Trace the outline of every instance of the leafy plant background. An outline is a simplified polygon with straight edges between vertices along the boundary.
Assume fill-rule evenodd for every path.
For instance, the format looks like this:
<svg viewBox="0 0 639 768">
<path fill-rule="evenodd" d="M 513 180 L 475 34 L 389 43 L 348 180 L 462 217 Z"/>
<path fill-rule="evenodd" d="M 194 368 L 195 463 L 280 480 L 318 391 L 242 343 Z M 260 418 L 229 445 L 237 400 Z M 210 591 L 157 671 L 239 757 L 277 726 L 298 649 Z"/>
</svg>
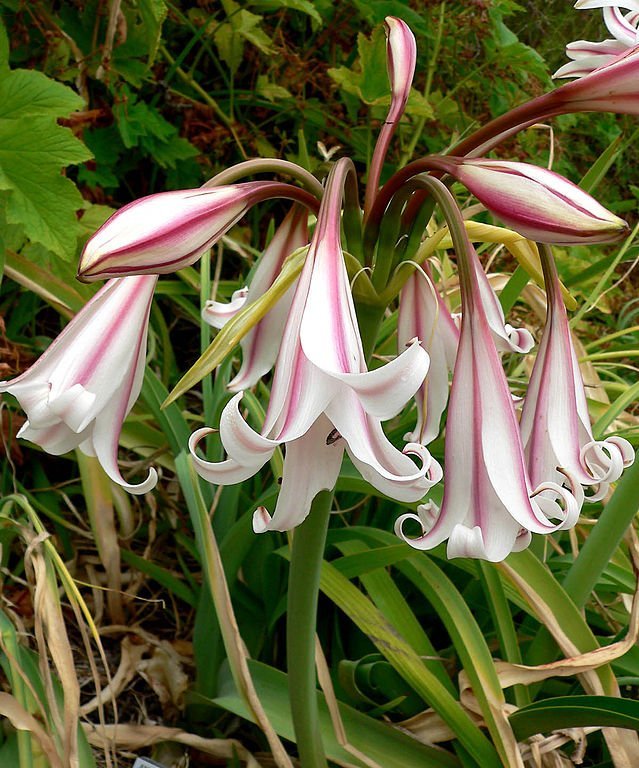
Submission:
<svg viewBox="0 0 639 768">
<path fill-rule="evenodd" d="M 472 127 L 551 87 L 550 73 L 563 62 L 566 41 L 605 36 L 598 12 L 577 13 L 563 0 L 536 1 L 270 0 L 216 2 L 0 0 L 0 375 L 5 379 L 27 368 L 95 289 L 74 280 L 80 246 L 115 208 L 150 192 L 198 186 L 220 170 L 251 156 L 284 157 L 316 171 L 332 152 L 349 154 L 364 172 L 389 101 L 382 19 L 392 13 L 407 21 L 417 36 L 419 57 L 414 90 L 386 168 L 443 148 Z M 292 739 L 283 696 L 286 537 L 252 535 L 249 512 L 277 494 L 276 473 L 216 491 L 190 477 L 182 453 L 190 428 L 218 422 L 232 361 L 177 405 L 160 412 L 159 403 L 210 338 L 199 314 L 200 298 L 229 297 L 242 283 L 281 209 L 275 205 L 252 212 L 212 254 L 210 271 L 190 268 L 161 281 L 152 317 L 149 369 L 142 398 L 123 431 L 123 455 L 133 470 L 150 460 L 163 469 L 163 480 L 150 498 L 123 497 L 89 460 L 75 455 L 52 458 L 14 440 L 22 416 L 9 404 L 0 410 L 5 458 L 1 472 L 2 658 L 4 689 L 54 737 L 48 751 L 32 729 L 15 730 L 16 716 L 3 702 L 0 765 L 54 765 L 78 748 L 82 768 L 152 750 L 129 733 L 110 746 L 93 734 L 90 724 L 120 722 L 156 728 L 154 757 L 177 767 L 188 749 L 192 766 L 216 759 L 230 766 L 272 750 L 231 681 L 225 608 L 208 575 L 212 561 L 201 509 L 210 517 L 240 633 L 252 659 L 250 670 L 276 732 Z M 468 739 L 454 739 L 445 756 L 383 727 L 382 721 L 399 722 L 459 696 L 457 676 L 462 666 L 478 687 L 498 686 L 490 657 L 538 665 L 569 653 L 557 640 L 558 625 L 581 654 L 626 636 L 636 546 L 611 527 L 590 562 L 595 595 L 579 597 L 563 579 L 577 564 L 591 525 L 511 559 L 502 567 L 412 553 L 388 534 L 397 510 L 347 470 L 338 484 L 339 514 L 330 527 L 319 631 L 349 739 L 380 765 L 477 765 L 467 748 L 476 738 L 489 764 L 498 765 L 480 730 L 464 721 Z M 632 245 L 620 260 L 612 247 L 566 248 L 559 251 L 561 275 L 579 303 L 598 306 L 582 314 L 578 326 L 586 358 L 600 378 L 592 410 L 601 431 L 611 424 L 637 444 L 637 276 L 629 270 L 638 254 Z M 603 154 L 610 168 L 595 192 L 607 206 L 634 221 L 638 200 L 636 121 L 606 115 L 561 117 L 548 129 L 531 130 L 498 149 L 504 157 L 548 164 L 578 182 Z M 579 693 L 581 711 L 614 712 L 612 697 L 638 698 L 639 654 L 633 647 L 598 676 L 560 677 L 507 689 L 507 701 L 518 706 Z M 598 731 L 589 737 L 585 765 L 611 765 L 611 745 Z M 59 723 L 73 717 L 73 675 L 80 682 L 79 747 Z M 335 742 L 327 712 L 321 713 L 332 760 L 362 762 Z M 630 521 L 639 491 L 633 478 L 624 490 L 625 520 Z M 542 319 L 520 302 L 513 311 L 538 330 Z M 255 419 L 262 413 L 266 393 L 258 388 L 248 405 Z M 37 632 L 42 620 L 50 629 L 56 616 L 67 626 L 62 636 Z M 50 546 L 30 547 L 41 526 L 48 530 Z M 575 755 L 586 743 L 575 735 L 562 750 Z M 509 273 L 515 266 L 499 251 L 493 265 Z M 400 440 L 411 419 L 392 423 L 392 435 Z M 449 600 L 441 605 L 433 584 L 445 585 Z M 549 613 L 535 611 L 535 595 L 550 603 Z M 103 706 L 92 705 L 98 687 L 107 688 Z M 513 384 L 524 379 L 524 371 L 512 365 Z M 533 734 L 522 715 L 520 738 Z M 627 715 L 635 728 L 639 711 Z"/>
</svg>

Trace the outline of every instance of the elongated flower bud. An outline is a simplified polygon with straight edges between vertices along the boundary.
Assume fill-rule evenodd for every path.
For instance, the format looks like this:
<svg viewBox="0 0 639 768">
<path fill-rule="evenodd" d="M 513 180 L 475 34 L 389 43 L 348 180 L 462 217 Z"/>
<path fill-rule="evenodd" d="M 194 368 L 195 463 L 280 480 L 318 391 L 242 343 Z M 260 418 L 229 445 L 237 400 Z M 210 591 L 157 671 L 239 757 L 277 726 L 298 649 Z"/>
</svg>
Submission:
<svg viewBox="0 0 639 768">
<path fill-rule="evenodd" d="M 166 192 L 151 195 L 130 203 L 115 213 L 95 234 L 87 243 L 81 256 L 78 274 L 80 279 L 89 282 L 108 277 L 119 277 L 134 274 L 166 274 L 191 265 L 238 221 L 253 204 L 272 197 L 283 197 L 297 200 L 314 208 L 315 198 L 305 191 L 287 184 L 268 181 L 257 181 L 218 187 Z"/>
<path fill-rule="evenodd" d="M 603 207 L 592 197 L 568 180 L 556 173 L 530 164 L 482 159 L 447 158 L 436 158 L 435 166 L 447 172 L 462 183 L 500 220 L 524 236 L 536 241 L 560 244 L 594 243 L 614 241 L 623 237 L 629 230 L 627 223 Z"/>
<path fill-rule="evenodd" d="M 391 106 L 387 118 L 387 122 L 397 122 L 403 113 L 410 91 L 415 70 L 417 53 L 415 37 L 408 26 L 400 19 L 388 16 L 385 20 L 385 26 L 387 37 L 387 63 L 392 92 Z"/>
</svg>

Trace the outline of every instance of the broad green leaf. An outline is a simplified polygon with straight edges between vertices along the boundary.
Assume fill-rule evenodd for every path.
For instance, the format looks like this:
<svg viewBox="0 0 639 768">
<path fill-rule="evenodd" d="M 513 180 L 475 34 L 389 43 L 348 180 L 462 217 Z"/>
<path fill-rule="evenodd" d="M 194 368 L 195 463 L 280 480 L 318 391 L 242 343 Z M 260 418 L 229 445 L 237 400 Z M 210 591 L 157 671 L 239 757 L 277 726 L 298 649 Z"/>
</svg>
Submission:
<svg viewBox="0 0 639 768">
<path fill-rule="evenodd" d="M 77 237 L 80 230 L 75 212 L 82 207 L 83 201 L 79 192 L 71 181 L 60 174 L 60 167 L 88 160 L 91 156 L 89 151 L 68 129 L 58 126 L 49 117 L 30 117 L 28 133 L 24 128 L 24 121 L 15 119 L 0 119 L 0 189 L 9 192 L 6 207 L 6 216 L 9 223 L 21 225 L 28 238 L 41 244 L 61 257 L 69 259 L 75 254 Z"/>
<path fill-rule="evenodd" d="M 214 33 L 213 37 L 221 57 L 229 67 L 231 74 L 235 75 L 242 61 L 245 41 L 251 43 L 264 53 L 269 54 L 272 50 L 271 40 L 268 36 L 260 27 L 262 17 L 240 8 L 240 5 L 232 0 L 226 0 L 224 7 L 228 15 L 228 20 L 217 27 Z"/>
<path fill-rule="evenodd" d="M 614 697 L 600 696 L 574 695 L 549 699 L 536 702 L 515 712 L 509 719 L 518 739 L 522 741 L 535 734 L 575 727 L 614 727 L 639 730 L 639 701 Z"/>
<path fill-rule="evenodd" d="M 142 20 L 142 27 L 147 38 L 148 48 L 148 64 L 152 65 L 160 43 L 162 27 L 163 23 L 166 18 L 168 10 L 167 3 L 163 0 L 137 0 L 137 7 Z"/>
<path fill-rule="evenodd" d="M 26 237 L 65 259 L 75 255 L 77 236 L 79 232 L 76 211 L 82 207 L 82 199 L 74 184 L 61 175 L 61 168 L 89 160 L 92 154 L 67 128 L 57 125 L 56 119 L 69 114 L 82 106 L 83 100 L 69 88 L 52 80 L 39 72 L 21 69 L 13 71 L 0 71 L 0 189 L 6 192 L 5 216 L 9 224 L 19 225 Z M 28 131 L 24 128 L 28 119 Z"/>
<path fill-rule="evenodd" d="M 332 79 L 346 92 L 357 96 L 365 103 L 370 105 L 390 103 L 390 87 L 387 73 L 386 54 L 386 38 L 382 27 L 377 27 L 368 39 L 362 32 L 358 36 L 358 49 L 359 55 L 358 68 L 353 71 L 344 66 L 327 70 Z"/>
<path fill-rule="evenodd" d="M 3 77 L 0 73 L 0 118 L 5 119 L 9 118 L 18 119 L 49 116 L 54 119 L 67 116 L 82 107 L 84 103 L 83 99 L 68 87 L 49 78 L 41 72 L 22 69 L 18 69 L 10 72 Z M 22 127 L 25 134 L 23 122 Z"/>
<path fill-rule="evenodd" d="M 453 768 L 460 765 L 454 756 L 442 750 L 424 745 L 397 729 L 376 720 L 340 702 L 339 713 L 344 724 L 347 738 L 352 746 L 384 768 Z M 290 712 L 287 675 L 257 661 L 249 660 L 249 668 L 259 697 L 271 722 L 279 735 L 292 741 L 295 739 Z M 365 765 L 338 743 L 324 698 L 318 695 L 319 715 L 322 738 L 328 759 L 342 765 L 346 764 L 360 768 Z M 244 718 L 251 718 L 248 710 L 238 693 L 229 675 L 227 675 L 215 704 Z"/>
<path fill-rule="evenodd" d="M 190 158 L 199 154 L 198 150 L 185 139 L 179 137 L 177 128 L 166 120 L 156 109 L 144 102 L 136 100 L 135 95 L 125 88 L 126 100 L 116 104 L 113 111 L 116 118 L 118 131 L 124 147 L 128 149 L 137 146 L 141 147 L 163 168 L 175 168 L 177 161 Z M 96 130 L 91 139 L 109 140 L 108 128 L 101 136 Z M 100 156 L 96 159 L 105 161 L 100 146 Z"/>
<path fill-rule="evenodd" d="M 255 90 L 256 94 L 260 95 L 272 102 L 276 102 L 283 99 L 292 98 L 291 93 L 284 87 L 275 83 L 269 82 L 267 75 L 258 75 Z"/>
</svg>

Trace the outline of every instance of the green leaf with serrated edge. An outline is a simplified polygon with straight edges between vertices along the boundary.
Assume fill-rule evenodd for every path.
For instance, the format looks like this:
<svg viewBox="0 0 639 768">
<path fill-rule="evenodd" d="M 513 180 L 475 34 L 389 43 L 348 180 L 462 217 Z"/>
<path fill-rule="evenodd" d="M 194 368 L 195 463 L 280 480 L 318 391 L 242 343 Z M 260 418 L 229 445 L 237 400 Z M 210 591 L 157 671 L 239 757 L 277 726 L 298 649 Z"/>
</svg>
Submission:
<svg viewBox="0 0 639 768">
<path fill-rule="evenodd" d="M 387 73 L 386 56 L 386 39 L 383 28 L 379 27 L 374 30 L 369 38 L 362 34 L 358 35 L 359 66 L 358 70 L 351 70 L 345 67 L 341 67 L 328 70 L 329 75 L 337 84 L 347 92 L 357 96 L 365 103 L 370 105 L 390 103 L 390 86 Z"/>
<path fill-rule="evenodd" d="M 256 83 L 255 90 L 256 94 L 262 96 L 268 100 L 268 101 L 275 102 L 282 99 L 292 98 L 292 94 L 284 87 L 275 83 L 269 82 L 267 75 L 259 75 Z"/>
<path fill-rule="evenodd" d="M 27 237 L 41 244 L 63 258 L 71 258 L 75 253 L 79 227 L 75 212 L 83 206 L 82 197 L 73 183 L 60 174 L 60 167 L 90 159 L 90 152 L 68 129 L 58 126 L 49 117 L 30 117 L 29 130 L 25 132 L 23 120 L 0 119 L 0 188 L 9 192 L 6 208 L 6 216 L 9 223 L 21 225 Z"/>
<path fill-rule="evenodd" d="M 270 53 L 272 49 L 271 41 L 264 31 L 260 28 L 262 17 L 245 10 L 240 9 L 240 5 L 232 0 L 227 0 L 224 4 L 224 8 L 228 16 L 228 20 L 217 27 L 213 36 L 221 58 L 226 62 L 233 76 L 237 71 L 241 63 L 245 42 L 249 42 L 266 54 Z"/>
<path fill-rule="evenodd" d="M 445 751 L 422 744 L 398 729 L 376 720 L 340 702 L 338 706 L 349 743 L 383 768 L 453 768 L 460 765 L 457 758 Z M 279 735 L 290 740 L 295 739 L 290 710 L 287 675 L 258 661 L 249 660 L 248 664 L 257 693 L 272 724 Z M 364 767 L 363 763 L 338 744 L 324 697 L 318 694 L 319 722 L 327 757 L 338 764 Z M 222 680 L 219 696 L 214 700 L 217 705 L 242 717 L 250 719 L 250 715 L 227 672 Z"/>
<path fill-rule="evenodd" d="M 158 50 L 161 38 L 162 26 L 166 18 L 168 10 L 167 3 L 163 0 L 137 0 L 137 5 L 138 11 L 142 20 L 142 28 L 147 38 L 148 52 L 148 64 L 152 65 Z"/>
<path fill-rule="evenodd" d="M 41 72 L 21 69 L 17 69 L 10 72 L 0 80 L 0 118 L 23 119 L 27 117 L 41 117 L 48 116 L 54 119 L 67 116 L 84 105 L 83 99 L 68 87 L 49 78 Z M 24 133 L 24 122 L 22 126 Z"/>
<path fill-rule="evenodd" d="M 612 727 L 639 730 L 639 701 L 605 696 L 575 695 L 542 700 L 520 709 L 510 716 L 509 720 L 518 739 L 522 741 L 537 733 L 547 733 L 561 729 L 577 727 Z"/>
</svg>

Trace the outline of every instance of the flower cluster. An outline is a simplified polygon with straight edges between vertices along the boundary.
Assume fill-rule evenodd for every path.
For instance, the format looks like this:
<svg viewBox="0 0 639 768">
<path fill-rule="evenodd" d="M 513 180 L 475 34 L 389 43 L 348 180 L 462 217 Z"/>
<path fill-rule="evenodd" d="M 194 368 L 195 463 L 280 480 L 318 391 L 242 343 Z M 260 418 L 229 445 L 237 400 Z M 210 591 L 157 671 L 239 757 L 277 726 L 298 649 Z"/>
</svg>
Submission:
<svg viewBox="0 0 639 768">
<path fill-rule="evenodd" d="M 157 276 L 194 264 L 255 204 L 277 197 L 293 203 L 259 260 L 249 285 L 236 292 L 228 304 L 210 300 L 201 312 L 212 327 L 241 326 L 242 366 L 227 388 L 234 393 L 220 415 L 219 436 L 227 457 L 218 463 L 203 459 L 196 448 L 213 430 L 207 426 L 194 432 L 188 444 L 196 471 L 209 482 L 222 485 L 241 482 L 256 474 L 282 445 L 285 453 L 281 486 L 274 511 L 254 509 L 254 531 L 287 530 L 305 520 L 317 493 L 335 488 L 345 452 L 362 476 L 376 491 L 413 508 L 399 516 L 394 529 L 415 548 L 428 549 L 448 539 L 448 554 L 499 560 L 529 544 L 532 535 L 573 527 L 585 499 L 600 499 L 635 457 L 629 442 L 617 436 L 595 441 L 552 252 L 545 244 L 539 251 L 547 293 L 547 319 L 521 412 L 511 393 L 502 361 L 503 354 L 528 354 L 535 344 L 529 330 L 508 325 L 499 301 L 469 239 L 462 214 L 445 180 L 460 182 L 491 213 L 522 236 L 546 244 L 599 243 L 624 238 L 628 225 L 567 179 L 536 166 L 481 157 L 504 138 L 552 115 L 589 110 L 639 113 L 638 5 L 634 2 L 579 2 L 578 8 L 601 7 L 615 41 L 573 44 L 568 50 L 573 62 L 557 74 L 580 78 L 485 125 L 447 154 L 423 158 L 397 171 L 380 189 L 379 181 L 389 145 L 407 102 L 416 63 L 415 39 L 404 21 L 391 17 L 385 20 L 391 104 L 374 152 L 362 201 L 353 164 L 347 157 L 334 162 L 323 183 L 297 166 L 277 160 L 251 160 L 219 175 L 202 188 L 154 194 L 125 206 L 108 220 L 87 243 L 80 260 L 79 278 L 88 282 L 110 278 L 32 368 L 0 389 L 16 396 L 29 416 L 20 434 L 54 454 L 77 448 L 96 455 L 112 480 L 135 494 L 149 491 L 157 481 L 154 469 L 138 486 L 124 480 L 117 465 L 117 447 L 122 424 L 141 391 L 149 311 Z M 420 237 L 435 205 L 442 238 L 448 232 L 457 264 L 460 312 L 454 317 L 424 255 Z M 389 306 L 398 309 L 398 356 L 382 365 L 370 365 L 376 332 Z M 240 411 L 244 392 L 270 374 L 272 383 L 264 422 L 255 430 Z M 416 422 L 401 450 L 388 439 L 381 424 L 405 410 L 415 399 Z M 264 170 L 292 176 L 296 183 L 239 180 Z M 427 448 L 441 432 L 445 413 L 444 469 Z M 295 254 L 301 265 L 283 290 L 275 290 Z M 441 509 L 429 497 L 429 490 L 444 477 Z M 417 522 L 418 536 L 405 532 Z"/>
</svg>

